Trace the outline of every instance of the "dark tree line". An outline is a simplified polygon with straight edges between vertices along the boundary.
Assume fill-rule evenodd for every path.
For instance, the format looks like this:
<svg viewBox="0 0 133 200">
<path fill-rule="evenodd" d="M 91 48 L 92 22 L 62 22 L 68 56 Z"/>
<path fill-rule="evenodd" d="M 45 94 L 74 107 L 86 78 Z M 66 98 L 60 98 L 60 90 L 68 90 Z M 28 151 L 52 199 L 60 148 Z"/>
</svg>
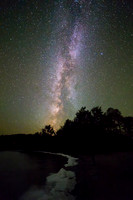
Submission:
<svg viewBox="0 0 133 200">
<path fill-rule="evenodd" d="M 55 132 L 52 126 L 51 125 L 47 125 L 43 128 L 42 128 L 41 132 L 36 132 L 35 135 L 42 136 L 46 136 L 47 137 L 51 136 L 55 136 Z"/>
<path fill-rule="evenodd" d="M 72 138 L 73 137 L 80 138 L 84 138 L 89 136 L 94 137 L 99 137 L 104 134 L 119 134 L 126 135 L 132 137 L 133 135 L 133 117 L 123 117 L 121 113 L 118 109 L 110 108 L 108 108 L 106 112 L 102 111 L 101 107 L 95 107 L 90 110 L 90 111 L 85 108 L 87 107 L 82 107 L 76 114 L 74 119 L 72 120 L 67 119 L 62 127 L 56 132 L 54 130 L 52 126 L 50 125 L 45 126 L 40 133 L 36 133 L 36 134 L 44 136 L 55 136 L 68 137 Z"/>
<path fill-rule="evenodd" d="M 75 115 L 74 120 L 67 119 L 64 124 L 59 130 L 55 132 L 52 126 L 48 125 L 43 128 L 40 133 L 35 134 L 38 138 L 42 138 L 43 143 L 45 147 L 48 146 L 54 151 L 72 153 L 89 153 L 92 155 L 96 153 L 112 151 L 125 151 L 133 149 L 133 117 L 124 117 L 118 109 L 108 108 L 106 112 L 102 111 L 101 107 L 95 107 L 90 110 L 86 109 L 86 107 L 82 107 Z M 53 136 L 55 137 L 48 137 Z"/>
<path fill-rule="evenodd" d="M 56 133 L 51 125 L 47 125 L 39 132 L 32 134 L 4 135 L 0 137 L 0 150 L 6 150 L 17 149 L 29 151 L 36 150 L 41 150 L 55 152 L 60 152 L 74 154 L 86 153 L 88 154 L 95 155 L 95 153 L 103 153 L 115 151 L 124 151 L 133 150 L 133 117 L 123 117 L 121 113 L 118 109 L 108 108 L 106 112 L 102 111 L 101 107 L 96 107 L 90 110 L 86 109 L 86 107 L 82 107 L 76 114 L 73 120 L 67 119 L 64 124 Z"/>
</svg>

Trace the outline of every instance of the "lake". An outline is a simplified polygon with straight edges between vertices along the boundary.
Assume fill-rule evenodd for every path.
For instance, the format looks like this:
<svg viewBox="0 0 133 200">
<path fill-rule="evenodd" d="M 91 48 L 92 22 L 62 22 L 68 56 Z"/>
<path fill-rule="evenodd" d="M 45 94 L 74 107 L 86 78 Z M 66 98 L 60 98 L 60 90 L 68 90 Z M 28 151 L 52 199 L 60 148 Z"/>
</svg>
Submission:
<svg viewBox="0 0 133 200">
<path fill-rule="evenodd" d="M 35 200 L 33 199 L 40 200 L 41 198 L 41 194 L 43 197 L 45 193 L 44 188 L 46 181 L 46 177 L 50 175 L 52 173 L 58 173 L 60 169 L 64 166 L 65 163 L 67 163 L 67 158 L 63 157 L 59 155 L 46 154 L 42 153 L 31 153 L 15 152 L 3 151 L 5 152 L 0 152 L 0 200 L 21 200 L 26 199 L 31 200 L 29 199 Z M 34 194 L 34 197 L 28 195 L 32 194 L 30 193 Z M 37 193 L 38 190 L 41 193 Z"/>
</svg>

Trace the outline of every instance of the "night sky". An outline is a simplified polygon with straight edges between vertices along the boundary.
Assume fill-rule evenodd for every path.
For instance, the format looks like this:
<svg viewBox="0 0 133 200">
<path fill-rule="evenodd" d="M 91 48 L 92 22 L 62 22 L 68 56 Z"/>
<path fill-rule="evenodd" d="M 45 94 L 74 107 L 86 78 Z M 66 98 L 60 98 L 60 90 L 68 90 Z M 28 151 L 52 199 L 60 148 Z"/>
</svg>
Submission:
<svg viewBox="0 0 133 200">
<path fill-rule="evenodd" d="M 56 129 L 60 127 L 67 118 L 73 119 L 76 112 L 83 106 L 85 106 L 90 109 L 96 106 L 102 106 L 103 112 L 109 107 L 117 108 L 122 112 L 123 116 L 133 116 L 133 2 L 125 0 L 42 0 L 4 0 L 0 5 L 0 134 L 31 133 L 38 131 L 47 124 L 53 125 Z"/>
</svg>

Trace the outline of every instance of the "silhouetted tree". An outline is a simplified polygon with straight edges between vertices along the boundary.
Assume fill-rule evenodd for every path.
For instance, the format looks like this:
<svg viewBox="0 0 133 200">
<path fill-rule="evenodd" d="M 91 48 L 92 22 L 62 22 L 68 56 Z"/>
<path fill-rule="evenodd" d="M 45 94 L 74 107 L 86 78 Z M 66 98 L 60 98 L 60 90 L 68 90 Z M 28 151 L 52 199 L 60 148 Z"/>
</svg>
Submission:
<svg viewBox="0 0 133 200">
<path fill-rule="evenodd" d="M 74 125 L 73 121 L 72 121 L 68 119 L 67 119 L 62 127 L 57 131 L 57 135 L 59 136 L 72 137 L 73 137 L 74 133 L 73 135 L 73 129 Z"/>
<path fill-rule="evenodd" d="M 93 107 L 95 108 L 91 109 L 92 121 L 93 129 L 98 132 L 100 131 L 104 131 L 104 115 L 102 110 L 101 107 Z"/>
<path fill-rule="evenodd" d="M 95 107 L 91 109 L 91 113 L 94 119 L 95 119 L 95 123 L 98 124 L 103 120 L 103 112 L 101 108 L 102 107 Z"/>
<path fill-rule="evenodd" d="M 74 122 L 82 124 L 86 124 L 91 123 L 91 114 L 87 109 L 86 111 L 86 107 L 81 107 L 81 109 L 76 113 L 76 117 L 74 118 Z"/>
<path fill-rule="evenodd" d="M 74 125 L 76 133 L 77 136 L 82 139 L 82 138 L 87 137 L 88 137 L 88 134 L 92 132 L 91 131 L 92 118 L 91 114 L 89 110 L 86 110 L 86 107 L 82 107 L 76 114 L 76 115 L 74 119 Z"/>
<path fill-rule="evenodd" d="M 124 132 L 124 123 L 123 118 L 120 111 L 118 109 L 108 108 L 106 112 L 106 130 L 110 132 L 110 131 L 116 133 L 120 133 Z"/>
<path fill-rule="evenodd" d="M 55 134 L 55 132 L 52 126 L 50 125 L 46 125 L 44 129 L 43 127 L 41 134 L 42 132 L 42 136 L 54 136 Z"/>
</svg>

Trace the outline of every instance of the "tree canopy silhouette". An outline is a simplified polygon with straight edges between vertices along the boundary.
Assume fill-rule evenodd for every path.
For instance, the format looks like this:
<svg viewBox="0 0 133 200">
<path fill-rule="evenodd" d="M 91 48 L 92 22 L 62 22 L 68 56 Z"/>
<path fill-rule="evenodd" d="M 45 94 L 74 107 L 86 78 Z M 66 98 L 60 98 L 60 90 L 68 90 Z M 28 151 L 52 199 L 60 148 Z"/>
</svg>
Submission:
<svg viewBox="0 0 133 200">
<path fill-rule="evenodd" d="M 84 140 L 91 141 L 94 143 L 99 140 L 103 141 L 108 137 L 113 137 L 120 135 L 126 135 L 130 137 L 131 139 L 133 136 L 133 117 L 123 117 L 121 113 L 118 109 L 110 108 L 112 107 L 108 108 L 104 113 L 100 106 L 96 106 L 98 107 L 95 107 L 90 110 L 86 109 L 86 107 L 81 107 L 81 109 L 77 111 L 73 120 L 67 119 L 64 124 L 56 133 L 51 125 L 47 125 L 43 128 L 42 129 L 40 133 L 36 133 L 36 135 L 47 136 L 51 136 L 62 137 L 77 140 Z"/>
<path fill-rule="evenodd" d="M 113 134 L 133 135 L 133 117 L 123 117 L 121 113 L 118 109 L 110 108 L 108 108 L 106 112 L 103 112 L 101 107 L 98 106 L 93 108 L 90 111 L 85 108 L 87 107 L 81 107 L 81 108 L 75 115 L 74 119 L 72 120 L 67 119 L 64 124 L 57 132 L 57 136 L 74 137 L 84 137 L 100 135 L 104 135 L 108 133 Z"/>
<path fill-rule="evenodd" d="M 43 129 L 42 127 L 42 131 L 39 133 L 43 136 L 55 136 L 55 132 L 52 126 L 50 125 L 46 125 Z"/>
</svg>

